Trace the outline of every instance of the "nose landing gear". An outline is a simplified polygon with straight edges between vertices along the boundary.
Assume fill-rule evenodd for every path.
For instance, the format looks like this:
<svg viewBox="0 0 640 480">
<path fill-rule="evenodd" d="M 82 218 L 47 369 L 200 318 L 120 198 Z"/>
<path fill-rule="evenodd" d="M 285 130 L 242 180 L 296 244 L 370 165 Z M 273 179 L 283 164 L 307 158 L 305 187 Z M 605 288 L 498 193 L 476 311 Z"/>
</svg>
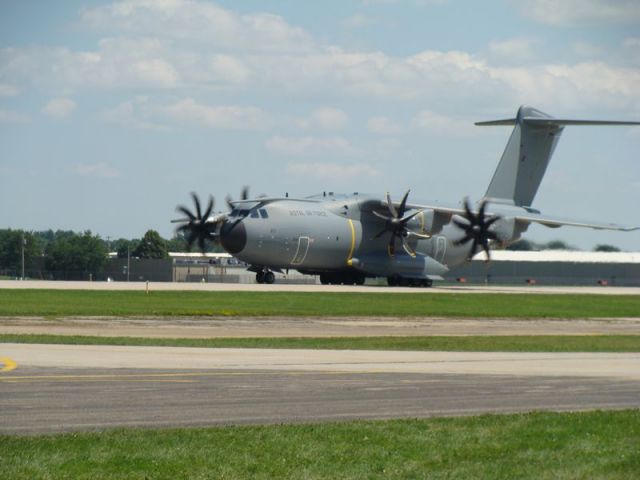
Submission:
<svg viewBox="0 0 640 480">
<path fill-rule="evenodd" d="M 259 285 L 264 283 L 269 284 L 273 284 L 275 281 L 275 275 L 272 271 L 265 269 L 266 270 L 261 270 L 256 273 L 256 281 Z"/>
</svg>

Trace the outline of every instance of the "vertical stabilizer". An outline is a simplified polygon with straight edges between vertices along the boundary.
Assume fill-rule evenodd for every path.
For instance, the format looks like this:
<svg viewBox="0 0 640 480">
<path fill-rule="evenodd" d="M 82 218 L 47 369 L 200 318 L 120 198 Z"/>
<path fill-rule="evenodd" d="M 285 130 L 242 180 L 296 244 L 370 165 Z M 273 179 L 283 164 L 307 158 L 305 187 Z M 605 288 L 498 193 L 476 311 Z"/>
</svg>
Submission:
<svg viewBox="0 0 640 480">
<path fill-rule="evenodd" d="M 514 204 L 518 206 L 531 206 L 552 155 L 563 130 L 563 125 L 554 122 L 553 117 L 531 107 L 521 106 L 518 111 L 516 118 L 512 119 L 478 123 L 475 125 L 515 125 L 513 131 L 485 195 L 491 202 Z"/>
<path fill-rule="evenodd" d="M 628 121 L 615 121 L 560 119 L 552 117 L 536 109 L 526 106 L 520 106 L 516 118 L 510 119 L 475 123 L 481 126 L 514 125 L 513 131 L 486 193 L 485 198 L 494 203 L 513 204 L 526 207 L 531 205 L 562 133 L 564 126 L 569 125 L 583 126 L 588 125 L 640 125 L 640 122 Z"/>
</svg>

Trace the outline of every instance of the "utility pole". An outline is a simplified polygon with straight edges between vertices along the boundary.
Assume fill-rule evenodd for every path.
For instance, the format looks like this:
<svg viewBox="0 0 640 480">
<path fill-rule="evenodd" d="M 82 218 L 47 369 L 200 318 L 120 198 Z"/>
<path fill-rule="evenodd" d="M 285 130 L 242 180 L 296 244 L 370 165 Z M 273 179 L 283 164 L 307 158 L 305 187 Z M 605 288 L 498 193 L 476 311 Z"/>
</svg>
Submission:
<svg viewBox="0 0 640 480">
<path fill-rule="evenodd" d="M 26 239 L 23 232 L 22 238 L 21 259 L 22 268 L 21 271 L 21 280 L 25 280 L 25 251 Z"/>
</svg>

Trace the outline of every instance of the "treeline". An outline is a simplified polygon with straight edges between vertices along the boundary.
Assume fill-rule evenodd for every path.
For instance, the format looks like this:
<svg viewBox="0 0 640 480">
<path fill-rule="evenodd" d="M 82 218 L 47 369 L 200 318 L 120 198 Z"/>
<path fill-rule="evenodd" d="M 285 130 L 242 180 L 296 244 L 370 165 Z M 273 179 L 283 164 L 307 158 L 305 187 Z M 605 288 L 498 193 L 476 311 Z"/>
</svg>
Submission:
<svg viewBox="0 0 640 480">
<path fill-rule="evenodd" d="M 579 250 L 579 249 L 561 240 L 555 240 L 545 243 L 537 243 L 526 239 L 522 239 L 508 246 L 506 249 L 514 251 L 530 251 L 553 250 Z M 598 252 L 620 252 L 621 250 L 617 247 L 606 244 L 599 244 L 594 247 L 593 251 Z"/>
<path fill-rule="evenodd" d="M 164 239 L 155 230 L 148 230 L 141 239 L 106 239 L 87 231 L 81 233 L 60 230 L 32 231 L 0 229 L 0 275 L 7 277 L 21 277 L 23 264 L 23 247 L 25 276 L 48 278 L 95 278 L 107 264 L 110 252 L 116 252 L 118 257 L 124 258 L 157 259 L 167 258 L 169 252 L 180 252 L 187 251 L 187 243 L 184 237 L 179 235 L 171 239 Z"/>
</svg>

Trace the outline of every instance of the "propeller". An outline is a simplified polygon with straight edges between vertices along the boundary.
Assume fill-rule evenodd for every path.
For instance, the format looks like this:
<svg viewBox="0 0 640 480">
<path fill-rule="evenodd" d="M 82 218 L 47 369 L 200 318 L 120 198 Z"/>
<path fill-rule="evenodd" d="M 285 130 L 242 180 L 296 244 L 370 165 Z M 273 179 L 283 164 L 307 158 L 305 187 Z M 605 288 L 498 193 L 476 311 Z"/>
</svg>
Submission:
<svg viewBox="0 0 640 480">
<path fill-rule="evenodd" d="M 488 202 L 485 198 L 482 202 L 476 215 L 472 212 L 468 196 L 464 203 L 465 213 L 463 216 L 466 221 L 461 221 L 454 218 L 452 222 L 465 232 L 465 236 L 453 244 L 458 245 L 463 245 L 472 241 L 472 246 L 467 259 L 471 260 L 480 247 L 484 250 L 487 257 L 486 262 L 490 261 L 489 240 L 499 240 L 495 232 L 488 230 L 492 225 L 502 217 L 498 216 L 492 216 L 488 220 L 485 211 Z"/>
<path fill-rule="evenodd" d="M 203 254 L 205 251 L 206 241 L 216 241 L 218 236 L 216 230 L 218 224 L 223 217 L 214 217 L 213 221 L 208 221 L 213 211 L 214 205 L 214 200 L 213 196 L 209 195 L 209 200 L 206 209 L 202 212 L 199 198 L 194 192 L 190 192 L 195 206 L 195 213 L 192 213 L 187 207 L 180 205 L 175 210 L 183 214 L 187 217 L 176 220 L 172 220 L 172 223 L 183 223 L 176 228 L 176 232 L 180 232 L 186 235 L 187 249 L 190 250 L 194 243 L 197 243 L 198 247 Z"/>
<path fill-rule="evenodd" d="M 241 200 L 247 200 L 249 197 L 249 188 L 248 186 L 244 186 L 241 191 Z M 232 197 L 228 194 L 225 198 L 229 210 L 233 210 L 234 207 L 232 203 L 233 201 Z"/>
<path fill-rule="evenodd" d="M 405 215 L 407 199 L 410 192 L 409 189 L 403 197 L 399 206 L 397 209 L 392 201 L 388 191 L 386 195 L 387 205 L 390 215 L 387 216 L 374 211 L 372 213 L 385 221 L 385 227 L 373 238 L 378 238 L 387 232 L 391 232 L 391 236 L 389 241 L 388 248 L 389 255 L 394 256 L 396 240 L 399 238 L 401 239 L 403 248 L 408 255 L 415 257 L 416 253 L 409 245 L 407 241 L 408 237 L 413 236 L 421 238 L 430 238 L 430 236 L 416 233 L 408 229 L 407 223 L 423 210 L 419 210 L 409 215 Z"/>
</svg>

